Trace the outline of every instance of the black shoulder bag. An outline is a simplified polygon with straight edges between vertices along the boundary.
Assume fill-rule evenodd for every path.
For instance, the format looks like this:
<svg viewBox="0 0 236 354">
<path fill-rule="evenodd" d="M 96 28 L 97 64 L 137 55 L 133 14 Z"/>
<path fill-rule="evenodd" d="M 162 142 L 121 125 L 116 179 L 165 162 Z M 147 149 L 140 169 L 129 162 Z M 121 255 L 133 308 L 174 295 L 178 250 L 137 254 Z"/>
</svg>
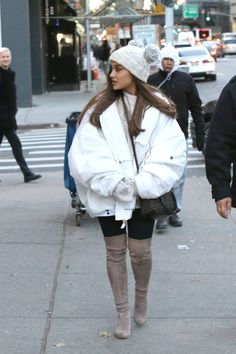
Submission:
<svg viewBox="0 0 236 354">
<path fill-rule="evenodd" d="M 141 216 L 142 216 L 149 219 L 154 219 L 154 220 L 161 216 L 169 216 L 177 213 L 181 210 L 178 209 L 176 199 L 172 189 L 170 191 L 157 198 L 151 199 L 144 199 L 140 198 L 141 210 Z M 134 156 L 137 169 L 137 172 L 139 172 L 139 167 L 133 139 L 132 135 L 131 137 L 130 135 Z"/>
</svg>

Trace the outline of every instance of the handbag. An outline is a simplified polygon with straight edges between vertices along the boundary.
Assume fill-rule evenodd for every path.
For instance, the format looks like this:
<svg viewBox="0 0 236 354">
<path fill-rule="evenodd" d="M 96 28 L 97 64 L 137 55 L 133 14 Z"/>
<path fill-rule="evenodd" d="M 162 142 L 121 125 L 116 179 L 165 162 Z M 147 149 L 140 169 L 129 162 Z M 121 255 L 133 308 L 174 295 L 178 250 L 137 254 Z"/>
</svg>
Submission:
<svg viewBox="0 0 236 354">
<path fill-rule="evenodd" d="M 179 210 L 177 206 L 176 199 L 174 194 L 172 190 L 170 190 L 170 191 L 157 198 L 151 199 L 144 199 L 140 198 L 141 208 L 141 216 L 150 219 L 156 219 L 160 216 L 166 216 L 166 217 L 177 213 Z"/>
<path fill-rule="evenodd" d="M 157 198 L 149 199 L 145 199 L 139 198 L 141 207 L 141 216 L 145 218 L 154 220 L 158 218 L 160 216 L 169 216 L 177 213 L 180 211 L 177 205 L 176 199 L 172 189 L 170 191 Z M 137 173 L 139 170 L 138 161 L 132 136 L 130 136 L 131 141 L 134 154 L 135 161 L 137 169 Z"/>
</svg>

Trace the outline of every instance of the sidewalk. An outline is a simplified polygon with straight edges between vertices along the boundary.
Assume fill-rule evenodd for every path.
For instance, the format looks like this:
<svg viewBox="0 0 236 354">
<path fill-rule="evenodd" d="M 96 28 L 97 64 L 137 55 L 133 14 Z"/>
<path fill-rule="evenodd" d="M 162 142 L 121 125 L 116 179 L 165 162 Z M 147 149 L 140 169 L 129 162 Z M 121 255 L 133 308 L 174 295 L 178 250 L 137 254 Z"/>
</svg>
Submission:
<svg viewBox="0 0 236 354">
<path fill-rule="evenodd" d="M 25 129 L 29 127 L 38 127 L 59 125 L 62 126 L 66 124 L 65 120 L 69 113 L 75 111 L 81 111 L 88 102 L 94 95 L 100 91 L 105 88 L 106 80 L 104 75 L 100 72 L 100 79 L 96 81 L 93 81 L 92 88 L 92 92 L 87 92 L 87 81 L 82 82 L 80 91 L 71 91 L 55 92 L 45 93 L 42 95 L 37 95 L 33 96 L 33 107 L 27 108 L 19 108 L 16 116 L 19 128 Z"/>
<path fill-rule="evenodd" d="M 217 217 L 210 195 L 210 188 L 204 177 L 187 177 L 183 216 L 184 224 L 182 228 L 170 228 L 165 232 L 153 235 L 153 270 L 149 294 L 149 320 L 143 328 L 137 328 L 132 321 L 132 336 L 126 340 L 119 340 L 110 335 L 116 320 L 112 296 L 106 273 L 104 244 L 98 222 L 84 215 L 80 227 L 75 226 L 75 210 L 71 208 L 69 193 L 64 189 L 62 172 L 44 173 L 42 180 L 31 184 L 23 184 L 21 174 L 2 175 L 1 192 L 0 236 L 1 250 L 0 278 L 1 282 L 0 313 L 0 354 L 52 354 L 56 353 L 73 354 L 236 354 L 236 283 L 235 278 L 236 260 L 235 223 L 231 220 L 225 221 Z M 133 309 L 134 285 L 132 273 L 129 266 L 130 305 Z"/>
</svg>

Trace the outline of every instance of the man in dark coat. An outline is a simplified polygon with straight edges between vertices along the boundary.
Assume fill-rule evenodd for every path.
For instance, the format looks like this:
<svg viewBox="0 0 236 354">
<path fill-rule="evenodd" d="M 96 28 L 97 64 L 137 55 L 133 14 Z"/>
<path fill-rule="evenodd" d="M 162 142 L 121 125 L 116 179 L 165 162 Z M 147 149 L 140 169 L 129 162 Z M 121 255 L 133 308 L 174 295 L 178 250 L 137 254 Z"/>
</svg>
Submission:
<svg viewBox="0 0 236 354">
<path fill-rule="evenodd" d="M 15 117 L 17 111 L 16 102 L 16 93 L 15 78 L 15 74 L 9 67 L 11 60 L 11 53 L 9 49 L 3 46 L 0 50 L 0 146 L 5 135 L 8 141 L 11 146 L 13 154 L 24 176 L 24 182 L 30 182 L 37 179 L 41 178 L 41 175 L 33 173 L 28 166 L 25 160 L 23 155 L 22 146 L 19 138 L 16 133 L 17 125 Z"/>
<path fill-rule="evenodd" d="M 99 46 L 99 51 L 98 53 L 100 61 L 100 65 L 106 76 L 109 70 L 109 60 L 111 48 L 110 47 L 107 40 L 103 40 L 103 41 L 100 47 Z"/>
<path fill-rule="evenodd" d="M 160 58 L 158 63 L 159 71 L 149 76 L 148 83 L 158 88 L 176 104 L 177 112 L 177 120 L 187 140 L 188 137 L 189 113 L 190 110 L 195 125 L 196 133 L 196 144 L 199 151 L 202 151 L 204 143 L 204 120 L 201 107 L 202 103 L 198 93 L 198 90 L 192 77 L 188 74 L 177 70 L 179 66 L 179 58 L 178 53 L 174 47 L 170 45 L 166 45 L 160 52 Z M 173 226 L 182 226 L 182 221 L 177 214 L 169 217 L 169 219 L 161 218 L 157 220 L 156 229 L 166 229 L 168 222 Z M 185 173 L 174 188 L 174 193 L 176 197 L 178 208 L 182 209 L 182 201 Z"/>
<path fill-rule="evenodd" d="M 205 152 L 206 173 L 209 181 L 212 187 L 212 196 L 215 200 L 216 204 L 216 209 L 220 216 L 227 219 L 231 210 L 231 206 L 236 207 L 236 137 L 236 76 L 234 76 L 224 88 L 219 98 L 210 126 L 208 134 Z M 233 163 L 233 173 L 231 177 L 231 166 Z"/>
</svg>

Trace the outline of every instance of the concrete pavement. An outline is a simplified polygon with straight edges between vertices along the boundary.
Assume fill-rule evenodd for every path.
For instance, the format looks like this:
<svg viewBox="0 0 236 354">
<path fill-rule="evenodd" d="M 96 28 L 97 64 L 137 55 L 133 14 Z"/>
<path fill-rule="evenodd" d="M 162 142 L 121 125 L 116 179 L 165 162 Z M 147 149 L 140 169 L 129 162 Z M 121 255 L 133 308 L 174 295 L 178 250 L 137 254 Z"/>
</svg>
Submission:
<svg viewBox="0 0 236 354">
<path fill-rule="evenodd" d="M 43 173 L 43 178 L 35 183 L 25 184 L 20 173 L 1 175 L 0 191 L 1 195 L 0 231 L 1 255 L 0 275 L 1 283 L 0 310 L 0 354 L 52 354 L 56 353 L 73 354 L 236 354 L 236 256 L 235 228 L 236 220 L 236 212 L 232 211 L 232 218 L 227 221 L 220 219 L 216 214 L 214 205 L 211 199 L 210 189 L 205 177 L 188 177 L 186 182 L 183 213 L 184 226 L 180 228 L 169 227 L 167 231 L 153 235 L 153 255 L 154 261 L 149 296 L 149 320 L 143 328 L 137 328 L 132 321 L 132 334 L 128 340 L 119 340 L 110 335 L 116 320 L 111 290 L 106 276 L 104 244 L 97 220 L 91 220 L 86 214 L 82 219 L 80 228 L 75 225 L 75 210 L 70 207 L 71 199 L 63 184 L 63 176 L 62 172 Z M 69 97 L 72 93 L 62 94 L 48 94 L 56 99 L 51 101 L 48 96 L 48 110 L 43 103 L 35 114 L 30 114 L 22 121 L 23 125 L 59 123 L 64 124 L 66 109 L 73 111 L 75 106 L 69 105 Z M 131 310 L 133 306 L 134 286 L 132 273 L 129 265 L 129 283 Z M 54 117 L 53 112 L 57 114 L 58 120 Z"/>
<path fill-rule="evenodd" d="M 62 172 L 44 173 L 42 180 L 29 184 L 23 184 L 21 174 L 2 175 L 1 192 L 1 226 L 0 239 L 1 245 L 0 350 L 0 354 L 51 354 L 55 353 L 76 354 L 229 354 L 236 353 L 236 283 L 235 279 L 236 259 L 235 227 L 236 213 L 232 212 L 234 220 L 224 221 L 217 217 L 210 197 L 209 186 L 204 178 L 195 177 L 187 178 L 183 216 L 184 224 L 183 228 L 170 228 L 165 232 L 153 235 L 153 254 L 154 262 L 149 295 L 149 320 L 141 330 L 132 323 L 132 336 L 126 340 L 119 340 L 110 335 L 114 325 L 115 313 L 111 291 L 106 275 L 104 246 L 100 229 L 96 221 L 84 215 L 79 228 L 75 224 L 75 210 L 70 207 L 70 195 L 63 187 Z M 134 286 L 132 273 L 129 266 L 130 303 L 133 308 Z"/>
</svg>

